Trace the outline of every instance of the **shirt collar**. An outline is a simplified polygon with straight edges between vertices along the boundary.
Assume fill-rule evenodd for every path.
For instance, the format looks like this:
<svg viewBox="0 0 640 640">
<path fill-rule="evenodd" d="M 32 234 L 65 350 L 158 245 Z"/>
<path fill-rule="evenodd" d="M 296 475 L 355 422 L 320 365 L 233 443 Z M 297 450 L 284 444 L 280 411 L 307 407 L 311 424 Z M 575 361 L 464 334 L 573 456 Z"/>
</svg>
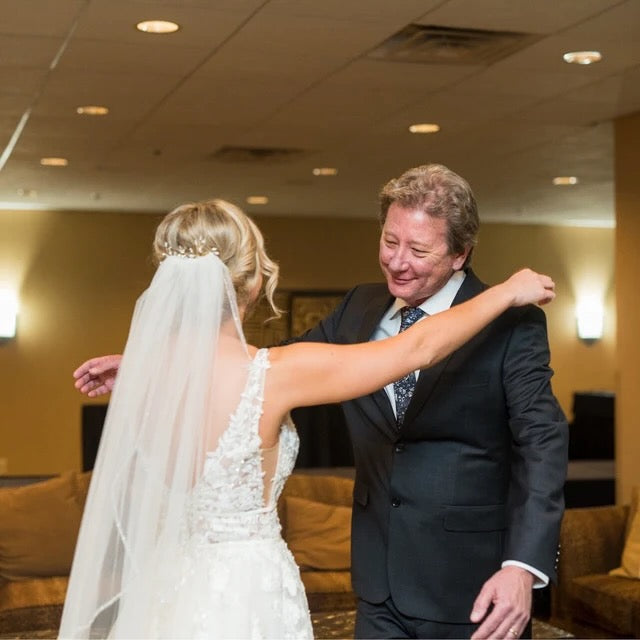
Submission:
<svg viewBox="0 0 640 640">
<path fill-rule="evenodd" d="M 466 276 L 465 271 L 455 271 L 445 285 L 438 291 L 424 301 L 419 307 L 428 315 L 433 315 L 447 309 L 449 309 Z M 396 298 L 390 308 L 386 315 L 389 319 L 393 319 L 400 314 L 400 310 L 408 304 L 400 298 Z"/>
</svg>

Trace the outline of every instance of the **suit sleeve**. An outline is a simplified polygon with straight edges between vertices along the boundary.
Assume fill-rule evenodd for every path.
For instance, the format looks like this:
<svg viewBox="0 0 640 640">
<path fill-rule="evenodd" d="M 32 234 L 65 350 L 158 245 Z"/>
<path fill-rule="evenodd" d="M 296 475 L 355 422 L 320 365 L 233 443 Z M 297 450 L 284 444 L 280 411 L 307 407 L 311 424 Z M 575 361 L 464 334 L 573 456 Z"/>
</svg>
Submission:
<svg viewBox="0 0 640 640">
<path fill-rule="evenodd" d="M 503 560 L 513 560 L 532 566 L 555 581 L 558 538 L 564 507 L 564 485 L 566 477 L 568 452 L 568 424 L 551 388 L 552 371 L 549 365 L 550 358 L 545 315 L 541 309 L 531 306 L 520 310 L 521 315 L 514 328 L 503 362 L 503 377 L 512 441 L 511 473 L 507 514 L 508 519 L 507 536 Z"/>
</svg>

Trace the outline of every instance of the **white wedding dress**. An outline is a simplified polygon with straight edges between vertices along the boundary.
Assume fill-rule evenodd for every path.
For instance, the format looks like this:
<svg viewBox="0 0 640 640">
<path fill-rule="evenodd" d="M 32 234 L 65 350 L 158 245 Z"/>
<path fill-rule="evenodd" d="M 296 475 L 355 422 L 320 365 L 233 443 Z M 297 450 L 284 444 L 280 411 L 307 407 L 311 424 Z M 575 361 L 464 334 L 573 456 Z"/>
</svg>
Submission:
<svg viewBox="0 0 640 640">
<path fill-rule="evenodd" d="M 222 261 L 212 252 L 194 259 L 170 255 L 161 262 L 147 290 L 139 297 L 109 406 L 76 547 L 59 634 L 64 639 L 130 639 L 312 638 L 310 615 L 298 568 L 283 539 L 276 504 L 297 456 L 298 437 L 290 420 L 281 426 L 277 446 L 263 450 L 259 430 L 265 379 L 269 365 L 269 351 L 260 349 L 252 359 L 244 339 L 231 276 Z"/>
<path fill-rule="evenodd" d="M 307 602 L 298 568 L 282 537 L 276 505 L 286 480 L 293 469 L 298 449 L 298 437 L 290 420 L 282 426 L 278 445 L 270 449 L 262 449 L 257 427 L 261 416 L 265 374 L 269 366 L 267 349 L 261 349 L 251 363 L 247 382 L 239 404 L 215 451 L 207 453 L 202 475 L 195 485 L 188 506 L 188 514 L 180 557 L 170 562 L 159 548 L 157 562 L 163 567 L 151 611 L 149 637 L 166 638 L 257 638 L 313 638 Z"/>
</svg>

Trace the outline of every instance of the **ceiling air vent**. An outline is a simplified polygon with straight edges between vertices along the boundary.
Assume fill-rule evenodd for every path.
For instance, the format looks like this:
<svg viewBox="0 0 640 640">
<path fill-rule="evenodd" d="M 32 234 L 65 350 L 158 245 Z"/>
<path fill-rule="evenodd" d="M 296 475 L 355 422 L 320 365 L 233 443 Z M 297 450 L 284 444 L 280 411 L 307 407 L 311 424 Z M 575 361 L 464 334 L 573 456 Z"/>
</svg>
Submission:
<svg viewBox="0 0 640 640">
<path fill-rule="evenodd" d="M 262 163 L 281 162 L 297 158 L 305 153 L 303 149 L 291 148 L 263 147 L 250 147 L 224 146 L 211 154 L 210 158 L 214 160 L 233 163 Z"/>
<path fill-rule="evenodd" d="M 489 64 L 508 56 L 540 39 L 537 35 L 513 32 L 467 29 L 427 25 L 409 24 L 370 52 L 367 57 L 389 61 L 436 64 L 466 64 L 470 65 Z"/>
</svg>

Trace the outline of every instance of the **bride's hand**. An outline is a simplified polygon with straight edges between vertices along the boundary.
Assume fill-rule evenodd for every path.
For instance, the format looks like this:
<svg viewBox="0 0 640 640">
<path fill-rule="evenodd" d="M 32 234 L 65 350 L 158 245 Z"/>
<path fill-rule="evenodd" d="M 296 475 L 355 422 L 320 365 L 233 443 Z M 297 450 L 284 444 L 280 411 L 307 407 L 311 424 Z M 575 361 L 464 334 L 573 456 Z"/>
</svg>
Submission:
<svg viewBox="0 0 640 640">
<path fill-rule="evenodd" d="M 75 380 L 74 386 L 82 393 L 90 397 L 97 397 L 111 392 L 113 388 L 122 357 L 121 355 L 108 355 L 87 360 L 74 371 L 73 376 Z"/>
<path fill-rule="evenodd" d="M 537 304 L 542 305 L 547 303 L 555 298 L 555 282 L 548 276 L 534 272 L 530 269 L 526 268 L 513 274 L 510 278 L 503 283 L 508 289 L 512 297 L 512 306 L 523 306 L 527 304 Z"/>
</svg>

